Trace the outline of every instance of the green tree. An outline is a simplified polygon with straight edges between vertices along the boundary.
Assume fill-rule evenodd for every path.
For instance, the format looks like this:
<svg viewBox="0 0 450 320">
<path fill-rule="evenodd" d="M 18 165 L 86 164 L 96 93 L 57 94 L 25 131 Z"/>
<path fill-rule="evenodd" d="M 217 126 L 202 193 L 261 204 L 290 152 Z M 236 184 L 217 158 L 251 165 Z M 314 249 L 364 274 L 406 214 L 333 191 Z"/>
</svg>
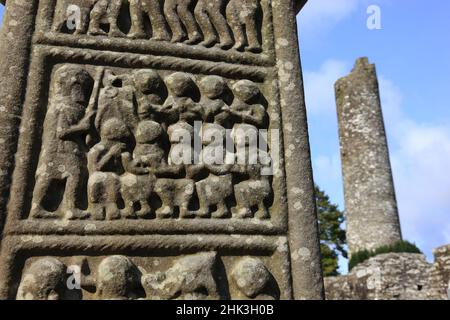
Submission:
<svg viewBox="0 0 450 320">
<path fill-rule="evenodd" d="M 316 203 L 319 221 L 320 239 L 321 244 L 322 264 L 324 276 L 334 276 L 339 275 L 338 266 L 339 255 L 341 255 L 345 258 L 347 258 L 347 251 L 345 247 L 346 243 L 346 233 L 342 226 L 342 225 L 345 220 L 343 212 L 339 210 L 338 206 L 332 203 L 331 202 L 329 196 L 316 185 Z"/>
</svg>

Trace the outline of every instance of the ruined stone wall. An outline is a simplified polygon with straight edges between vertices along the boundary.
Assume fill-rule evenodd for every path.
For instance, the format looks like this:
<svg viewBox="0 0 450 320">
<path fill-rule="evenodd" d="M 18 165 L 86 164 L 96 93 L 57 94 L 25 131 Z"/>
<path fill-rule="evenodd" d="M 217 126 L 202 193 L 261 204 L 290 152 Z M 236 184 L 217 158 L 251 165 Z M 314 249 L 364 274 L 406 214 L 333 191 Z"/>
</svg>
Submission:
<svg viewBox="0 0 450 320">
<path fill-rule="evenodd" d="M 443 299 L 450 299 L 450 245 L 446 245 L 438 248 L 433 251 L 435 257 L 435 261 L 431 269 L 431 279 L 433 287 L 436 289 L 438 295 Z"/>
<path fill-rule="evenodd" d="M 420 254 L 402 253 L 394 253 L 378 255 L 354 267 L 349 274 L 345 276 L 331 277 L 325 278 L 326 299 L 333 300 L 444 300 L 449 299 L 447 292 L 448 281 L 449 277 L 449 264 L 450 258 L 448 246 L 435 250 L 439 253 L 434 264 L 427 262 L 425 256 Z"/>
</svg>

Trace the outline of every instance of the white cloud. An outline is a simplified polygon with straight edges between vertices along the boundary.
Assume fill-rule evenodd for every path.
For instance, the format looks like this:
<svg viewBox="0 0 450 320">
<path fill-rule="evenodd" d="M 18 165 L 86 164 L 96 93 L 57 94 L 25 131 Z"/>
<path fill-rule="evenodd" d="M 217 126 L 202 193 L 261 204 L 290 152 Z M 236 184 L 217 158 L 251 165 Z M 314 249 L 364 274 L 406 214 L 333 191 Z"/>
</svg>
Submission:
<svg viewBox="0 0 450 320">
<path fill-rule="evenodd" d="M 397 121 L 402 119 L 403 115 L 401 109 L 403 100 L 400 88 L 399 88 L 391 81 L 387 79 L 382 75 L 377 78 L 379 78 L 379 82 L 380 92 L 384 118 L 387 125 L 391 130 L 396 128 Z"/>
<path fill-rule="evenodd" d="M 334 26 L 334 25 L 343 20 L 353 13 L 358 7 L 359 0 L 310 0 L 305 6 L 299 15 L 299 22 L 302 28 L 302 31 L 307 34 L 316 34 L 323 31 L 328 30 Z"/>
<path fill-rule="evenodd" d="M 336 111 L 335 107 L 334 84 L 337 79 L 345 75 L 348 71 L 348 65 L 342 61 L 334 60 L 328 60 L 322 65 L 318 71 L 306 71 L 304 75 L 306 102 L 308 112 L 312 115 L 318 115 L 322 116 L 327 115 L 334 115 Z"/>
<path fill-rule="evenodd" d="M 437 125 L 417 123 L 406 118 L 398 124 L 401 129 L 394 137 L 398 146 L 392 150 L 392 162 L 397 195 L 404 234 L 409 239 L 418 243 L 429 254 L 433 248 L 449 242 L 450 236 L 450 180 L 447 173 L 450 160 L 450 129 Z"/>
<path fill-rule="evenodd" d="M 384 116 L 391 149 L 391 159 L 404 236 L 412 241 L 416 241 L 426 252 L 429 256 L 433 248 L 450 242 L 450 181 L 447 177 L 448 166 L 450 162 L 450 129 L 441 125 L 432 123 L 424 123 L 410 118 L 402 107 L 402 94 L 399 88 L 391 81 L 380 75 L 380 87 Z"/>
</svg>

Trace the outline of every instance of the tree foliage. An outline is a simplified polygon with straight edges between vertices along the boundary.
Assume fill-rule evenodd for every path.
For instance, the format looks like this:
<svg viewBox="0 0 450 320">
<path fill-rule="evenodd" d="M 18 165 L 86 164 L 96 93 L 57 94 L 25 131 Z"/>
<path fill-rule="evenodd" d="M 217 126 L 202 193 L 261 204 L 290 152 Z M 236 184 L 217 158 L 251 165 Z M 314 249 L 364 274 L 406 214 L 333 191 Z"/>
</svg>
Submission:
<svg viewBox="0 0 450 320">
<path fill-rule="evenodd" d="M 322 264 L 324 276 L 334 276 L 339 275 L 339 267 L 338 262 L 340 254 L 345 258 L 347 258 L 346 241 L 346 234 L 342 225 L 345 220 L 343 212 L 339 210 L 338 206 L 332 203 L 331 202 L 329 196 L 316 185 L 316 201 L 319 223 L 320 236 L 322 260 Z"/>
</svg>

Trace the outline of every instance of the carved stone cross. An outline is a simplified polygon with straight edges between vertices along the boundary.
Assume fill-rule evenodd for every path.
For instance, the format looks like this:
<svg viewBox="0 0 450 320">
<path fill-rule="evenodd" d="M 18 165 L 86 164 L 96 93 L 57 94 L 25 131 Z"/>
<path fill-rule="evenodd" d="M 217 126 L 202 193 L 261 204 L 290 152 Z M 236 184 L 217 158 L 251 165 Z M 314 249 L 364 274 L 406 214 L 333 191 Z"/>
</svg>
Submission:
<svg viewBox="0 0 450 320">
<path fill-rule="evenodd" d="M 305 1 L 279 0 L 160 0 L 29 0 L 7 2 L 0 40 L 0 225 L 1 241 L 0 272 L 0 299 L 321 299 L 323 294 L 318 235 L 302 79 L 296 31 L 296 15 Z"/>
</svg>

